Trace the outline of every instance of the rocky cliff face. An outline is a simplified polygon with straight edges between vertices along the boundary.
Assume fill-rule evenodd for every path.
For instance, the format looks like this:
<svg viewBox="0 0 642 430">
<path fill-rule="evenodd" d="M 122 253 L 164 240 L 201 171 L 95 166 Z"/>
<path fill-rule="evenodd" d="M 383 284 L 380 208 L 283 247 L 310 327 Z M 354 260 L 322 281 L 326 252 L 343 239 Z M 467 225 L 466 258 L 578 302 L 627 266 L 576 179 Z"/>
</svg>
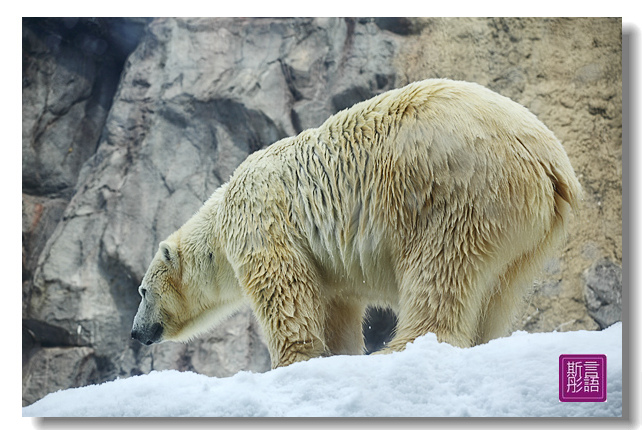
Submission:
<svg viewBox="0 0 642 430">
<path fill-rule="evenodd" d="M 25 19 L 23 25 L 23 404 L 28 404 L 55 390 L 173 367 L 223 377 L 243 369 L 263 372 L 269 368 L 269 357 L 250 311 L 241 312 L 204 337 L 189 344 L 163 344 L 144 348 L 128 338 L 139 298 L 136 290 L 160 241 L 185 222 L 250 153 L 283 137 L 317 125 L 335 112 L 384 91 L 422 78 L 439 77 L 476 81 L 527 106 L 563 140 L 587 195 L 570 231 L 566 248 L 548 263 L 518 327 L 532 331 L 598 329 L 621 319 L 621 135 L 621 21 L 617 19 L 319 19 Z"/>
</svg>

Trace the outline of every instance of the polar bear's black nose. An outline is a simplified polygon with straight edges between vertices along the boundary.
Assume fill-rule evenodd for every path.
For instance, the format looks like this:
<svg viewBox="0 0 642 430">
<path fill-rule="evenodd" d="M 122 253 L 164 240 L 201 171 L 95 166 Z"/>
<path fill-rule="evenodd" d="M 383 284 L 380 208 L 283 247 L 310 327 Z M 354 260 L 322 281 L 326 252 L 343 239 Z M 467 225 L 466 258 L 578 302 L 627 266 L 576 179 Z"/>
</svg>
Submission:
<svg viewBox="0 0 642 430">
<path fill-rule="evenodd" d="M 142 328 L 134 328 L 131 333 L 131 338 L 137 340 L 146 345 L 150 345 L 154 343 L 159 342 L 162 336 L 163 330 L 163 326 L 159 323 L 155 323 L 150 326 Z"/>
</svg>

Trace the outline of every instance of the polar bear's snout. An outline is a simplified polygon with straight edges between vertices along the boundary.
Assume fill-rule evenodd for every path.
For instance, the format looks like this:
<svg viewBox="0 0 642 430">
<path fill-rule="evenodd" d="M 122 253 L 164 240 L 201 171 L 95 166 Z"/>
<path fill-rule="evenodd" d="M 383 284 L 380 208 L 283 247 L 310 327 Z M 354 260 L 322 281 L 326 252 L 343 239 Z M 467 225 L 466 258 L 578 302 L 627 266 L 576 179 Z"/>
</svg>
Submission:
<svg viewBox="0 0 642 430">
<path fill-rule="evenodd" d="M 134 326 L 131 333 L 131 338 L 137 340 L 146 345 L 150 345 L 154 343 L 157 343 L 161 340 L 163 332 L 163 328 L 162 324 L 158 323 L 153 324 L 148 326 Z"/>
<path fill-rule="evenodd" d="M 151 302 L 144 297 L 142 298 L 138 311 L 134 319 L 131 334 L 132 339 L 137 340 L 145 345 L 149 345 L 161 342 L 164 330 L 164 328 L 158 316 L 157 307 Z"/>
</svg>

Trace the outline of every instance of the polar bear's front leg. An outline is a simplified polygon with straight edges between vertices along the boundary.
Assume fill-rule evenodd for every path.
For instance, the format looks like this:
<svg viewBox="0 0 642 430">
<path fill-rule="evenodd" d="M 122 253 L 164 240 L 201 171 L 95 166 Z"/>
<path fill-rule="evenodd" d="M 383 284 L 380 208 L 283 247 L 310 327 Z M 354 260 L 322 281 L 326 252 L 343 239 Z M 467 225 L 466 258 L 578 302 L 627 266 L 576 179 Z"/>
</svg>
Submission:
<svg viewBox="0 0 642 430">
<path fill-rule="evenodd" d="M 329 355 L 323 332 L 323 328 L 325 307 L 319 293 L 319 282 L 313 265 L 306 263 L 294 255 L 262 256 L 254 255 L 246 279 L 246 289 L 254 312 L 262 327 L 271 358 L 273 368 L 279 367 L 321 356 Z"/>
</svg>

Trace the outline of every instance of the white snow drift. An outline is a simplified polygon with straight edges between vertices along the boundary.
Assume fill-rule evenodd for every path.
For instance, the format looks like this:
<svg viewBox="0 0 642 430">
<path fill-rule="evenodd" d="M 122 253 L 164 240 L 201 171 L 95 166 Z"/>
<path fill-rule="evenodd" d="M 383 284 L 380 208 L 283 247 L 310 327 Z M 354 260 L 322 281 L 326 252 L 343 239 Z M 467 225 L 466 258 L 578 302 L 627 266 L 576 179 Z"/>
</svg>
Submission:
<svg viewBox="0 0 642 430">
<path fill-rule="evenodd" d="M 580 331 L 576 332 L 529 334 L 522 332 L 469 349 L 461 349 L 437 342 L 435 335 L 420 337 L 403 352 L 388 355 L 342 356 L 315 359 L 264 373 L 241 372 L 229 378 L 208 377 L 190 372 L 162 371 L 101 384 L 56 392 L 23 409 L 23 416 L 40 417 L 112 417 L 165 416 L 182 417 L 231 416 L 254 417 L 367 417 L 376 416 L 495 417 L 622 416 L 622 323 L 618 323 L 600 332 Z M 558 359 L 560 354 L 607 354 L 607 401 L 603 403 L 561 403 L 558 397 Z"/>
</svg>

